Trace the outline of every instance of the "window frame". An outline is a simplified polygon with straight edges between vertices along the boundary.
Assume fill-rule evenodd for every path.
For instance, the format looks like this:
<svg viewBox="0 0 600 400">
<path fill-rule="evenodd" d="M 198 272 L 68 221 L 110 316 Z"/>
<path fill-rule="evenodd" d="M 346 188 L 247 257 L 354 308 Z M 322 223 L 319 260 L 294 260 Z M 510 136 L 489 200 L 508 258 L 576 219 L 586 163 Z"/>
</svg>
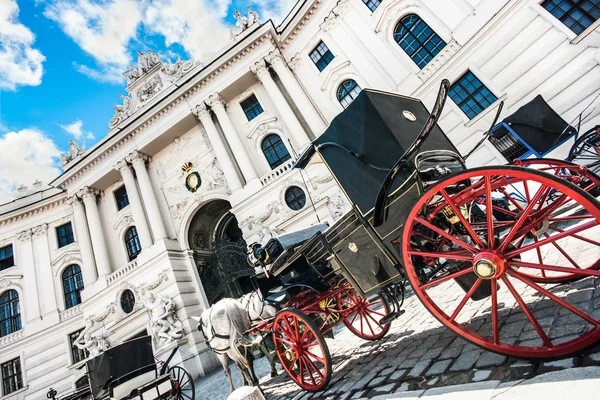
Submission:
<svg viewBox="0 0 600 400">
<path fill-rule="evenodd" d="M 7 396 L 20 390 L 24 388 L 23 370 L 21 364 L 21 357 L 17 357 L 7 361 L 0 364 L 0 375 L 1 381 L 2 396 Z M 7 380 L 10 384 L 10 379 L 13 379 L 13 383 L 14 387 L 11 391 L 7 391 L 6 386 Z M 5 367 L 9 364 L 11 364 L 11 374 L 7 377 L 5 377 Z M 14 366 L 15 362 L 17 365 L 17 373 L 14 372 Z M 19 377 L 15 384 L 14 378 Z"/>
<path fill-rule="evenodd" d="M 284 164 L 292 158 L 290 152 L 283 139 L 278 133 L 271 132 L 266 135 L 261 139 L 260 144 L 260 149 L 265 160 L 270 169 L 273 170 Z M 267 149 L 265 149 L 265 141 L 275 135 L 285 150 L 287 154 L 287 158 L 278 156 L 277 149 L 273 146 L 277 144 L 269 143 Z M 275 154 L 278 158 L 277 163 L 272 164 L 264 150 L 270 150 L 271 148 Z"/>
<path fill-rule="evenodd" d="M 555 0 L 543 0 L 538 3 L 539 8 L 545 12 L 553 21 L 557 21 L 561 27 L 566 28 L 567 31 L 574 36 L 573 39 L 586 36 L 589 32 L 599 26 L 600 22 L 600 18 L 594 19 L 593 20 L 593 16 L 586 11 L 582 9 L 580 4 L 573 4 L 571 1 L 573 0 L 561 0 L 564 1 L 568 1 L 570 5 L 570 9 L 566 12 L 560 17 L 558 17 L 545 7 L 544 4 Z M 562 20 L 566 16 L 568 17 L 572 15 L 571 13 L 573 10 L 577 10 L 583 14 L 593 22 L 590 25 L 586 27 L 579 33 L 575 31 Z M 578 22 L 579 25 L 583 26 Z M 557 5 L 553 3 L 553 5 Z"/>
<path fill-rule="evenodd" d="M 9 309 L 9 313 L 8 317 L 4 319 L 0 319 L 0 337 L 8 336 L 15 333 L 19 331 L 23 328 L 21 314 L 20 294 L 16 289 L 12 289 L 8 289 L 0 293 L 0 307 L 7 304 Z M 1 329 L 3 321 L 9 321 L 8 326 L 9 324 L 10 328 L 4 335 Z M 10 294 L 13 292 L 16 294 L 16 298 L 11 298 Z M 3 296 L 7 296 L 7 301 L 2 302 Z M 13 307 L 17 309 L 17 314 L 13 314 Z M 13 304 L 16 303 L 16 306 Z"/>
<path fill-rule="evenodd" d="M 125 185 L 123 184 L 113 191 L 113 194 L 118 212 L 122 210 L 130 205 L 130 202 L 128 198 L 128 194 Z M 127 204 L 122 205 L 123 199 L 125 199 L 126 203 Z M 124 194 L 124 197 L 122 193 L 117 194 L 122 190 Z"/>
<path fill-rule="evenodd" d="M 69 342 L 71 353 L 71 364 L 76 364 L 80 362 L 85 361 L 89 356 L 89 351 L 86 349 L 79 349 L 75 344 L 75 342 L 81 333 L 85 329 L 82 328 L 78 330 L 69 334 L 68 333 Z"/>
<path fill-rule="evenodd" d="M 287 207 L 293 211 L 298 212 L 302 210 L 306 207 L 308 200 L 307 202 L 307 197 L 306 190 L 298 185 L 292 185 L 288 187 L 287 187 L 283 194 L 283 200 Z M 291 207 L 289 202 L 288 201 L 288 194 L 292 189 L 297 189 L 301 191 L 304 197 L 304 204 L 300 207 L 296 209 L 296 208 Z M 293 198 L 293 204 L 298 201 L 298 197 Z"/>
<path fill-rule="evenodd" d="M 414 65 L 421 71 L 443 51 L 448 45 L 448 41 L 443 38 L 421 15 L 414 12 L 410 12 L 401 16 L 397 21 L 392 31 L 392 39 L 404 54 L 410 58 Z M 432 34 L 428 36 L 424 42 L 421 41 L 411 28 L 420 23 L 422 23 L 431 30 Z M 407 50 L 403 48 L 401 43 L 407 40 L 408 37 L 413 37 L 418 44 L 418 47 L 410 55 Z M 431 57 L 426 63 L 421 66 L 415 59 L 421 49 L 425 50 L 426 54 Z M 439 44 L 435 44 L 435 48 L 439 50 L 435 54 L 425 45 L 436 37 L 444 44 L 439 48 Z M 418 21 L 409 28 L 403 21 L 412 16 L 418 17 Z M 396 39 L 398 28 L 402 25 L 406 31 L 405 35 L 400 40 Z"/>
<path fill-rule="evenodd" d="M 81 294 L 85 287 L 82 273 L 81 268 L 78 264 L 70 264 L 62 271 L 61 276 L 62 280 L 63 290 L 65 305 L 65 309 L 72 308 L 82 303 Z M 68 291 L 67 292 L 66 279 L 73 279 L 73 289 Z M 69 299 L 69 295 L 73 294 L 74 292 L 76 303 L 70 305 Z M 77 276 L 81 277 L 80 278 L 81 286 L 77 288 Z M 77 268 L 77 272 L 72 272 L 69 276 L 65 276 L 66 273 L 73 271 L 75 271 L 75 267 Z"/>
<path fill-rule="evenodd" d="M 481 80 L 473 69 L 469 68 L 464 71 L 458 78 L 454 80 L 449 89 L 448 96 L 457 108 L 467 119 L 467 126 L 469 126 L 481 116 L 485 114 L 502 96 L 497 96 L 495 92 L 490 89 L 482 79 Z M 493 101 L 487 98 L 486 99 L 489 103 L 485 108 L 478 100 L 473 97 L 478 93 L 476 92 L 472 93 L 468 91 L 464 85 L 460 83 L 462 79 L 466 77 L 469 73 L 482 85 L 478 87 L 478 90 L 482 88 L 486 90 L 494 97 Z M 472 97 L 479 107 L 481 107 L 481 111 L 471 117 L 461 106 L 461 104 L 465 104 Z M 458 84 L 464 92 L 468 94 L 467 97 L 459 102 L 453 97 L 453 88 Z"/>
<path fill-rule="evenodd" d="M 16 265 L 15 260 L 14 248 L 12 243 L 10 243 L 5 246 L 1 247 L 0 248 L 0 254 L 4 253 L 5 256 L 6 252 L 6 249 L 10 249 L 10 253 L 12 254 L 8 257 L 2 258 L 0 258 L 0 271 L 2 271 L 10 268 L 15 266 Z M 3 266 L 4 262 L 9 259 L 12 259 L 12 263 L 11 265 L 5 264 L 7 265 Z"/>
<path fill-rule="evenodd" d="M 313 49 L 308 55 L 313 64 L 317 69 L 320 73 L 326 69 L 333 61 L 335 58 L 335 56 L 327 44 L 321 39 Z M 318 63 L 324 59 L 329 53 L 331 57 L 321 69 Z M 322 45 L 328 50 L 322 54 L 319 50 L 319 48 Z M 314 60 L 313 56 L 316 52 L 319 56 L 318 60 Z"/>
<path fill-rule="evenodd" d="M 240 101 L 239 104 L 245 116 L 246 116 L 247 122 L 251 122 L 265 112 L 265 110 L 257 95 L 253 92 Z M 256 107 L 257 106 L 253 105 L 251 110 L 254 114 L 251 119 L 248 113 L 246 108 L 245 108 L 243 103 L 244 103 L 251 99 L 252 98 L 256 99 L 256 104 L 260 108 L 260 112 L 257 113 L 255 109 Z"/>
<path fill-rule="evenodd" d="M 128 315 L 132 314 L 135 309 L 135 306 L 137 302 L 137 299 L 134 292 L 130 289 L 126 288 L 128 289 L 123 290 L 120 295 L 119 298 L 119 304 L 120 306 L 122 311 L 127 315 Z M 125 293 L 131 293 L 131 297 L 132 301 L 129 299 L 125 299 L 126 300 L 125 304 L 129 306 L 130 304 L 131 306 L 131 310 L 127 311 L 124 306 L 124 298 Z"/>
<path fill-rule="evenodd" d="M 363 4 L 373 13 L 376 11 L 384 0 L 362 0 Z M 377 2 L 373 9 L 368 3 L 374 3 Z"/>
<path fill-rule="evenodd" d="M 347 78 L 342 81 L 336 88 L 335 92 L 335 96 L 339 104 L 345 109 L 350 106 L 355 99 L 356 99 L 363 89 L 354 78 Z M 345 106 L 342 101 L 346 99 L 349 95 L 351 97 L 354 92 L 357 86 L 360 90 L 357 92 L 355 97 L 353 97 Z M 349 90 L 344 84 L 348 82 L 354 82 L 355 86 Z M 339 94 L 342 87 L 347 91 L 346 95 L 340 99 Z"/>
<path fill-rule="evenodd" d="M 55 229 L 57 237 L 58 248 L 66 247 L 67 246 L 75 242 L 75 238 L 71 221 L 67 222 L 67 223 L 57 226 Z M 67 232 L 63 235 L 61 235 L 61 229 L 66 227 L 69 226 L 70 228 L 70 232 Z M 64 236 L 66 243 L 62 244 L 61 240 Z M 71 241 L 68 241 L 70 237 Z"/>
<path fill-rule="evenodd" d="M 133 226 L 128 227 L 125 232 L 123 236 L 129 262 L 133 261 L 138 257 L 142 250 L 138 232 L 136 226 L 132 225 Z M 136 240 L 137 244 L 137 248 L 136 252 L 132 253 L 129 245 L 132 240 Z M 135 234 L 130 239 L 128 236 L 129 232 L 135 230 Z"/>
</svg>

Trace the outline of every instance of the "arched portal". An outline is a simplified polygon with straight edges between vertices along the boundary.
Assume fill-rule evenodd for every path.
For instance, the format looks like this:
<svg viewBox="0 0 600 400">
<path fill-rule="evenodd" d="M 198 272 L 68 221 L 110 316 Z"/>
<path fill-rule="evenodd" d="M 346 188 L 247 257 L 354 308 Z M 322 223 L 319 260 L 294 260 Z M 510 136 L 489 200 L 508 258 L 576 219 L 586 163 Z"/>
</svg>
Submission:
<svg viewBox="0 0 600 400">
<path fill-rule="evenodd" d="M 244 240 L 236 218 L 230 211 L 231 205 L 226 200 L 214 200 L 202 206 L 195 214 L 191 221 L 188 231 L 188 242 L 193 252 L 198 272 L 208 299 L 211 304 L 224 297 L 230 297 L 237 298 L 253 289 L 249 278 L 254 272 L 247 262 L 246 253 L 246 244 Z"/>
</svg>

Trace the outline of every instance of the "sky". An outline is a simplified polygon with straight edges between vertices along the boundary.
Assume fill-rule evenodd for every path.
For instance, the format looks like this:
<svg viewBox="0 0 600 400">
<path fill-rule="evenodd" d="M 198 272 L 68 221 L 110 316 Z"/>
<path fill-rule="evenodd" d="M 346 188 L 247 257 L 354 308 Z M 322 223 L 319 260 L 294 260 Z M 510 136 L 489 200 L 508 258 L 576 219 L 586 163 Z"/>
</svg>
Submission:
<svg viewBox="0 0 600 400">
<path fill-rule="evenodd" d="M 89 148 L 107 134 L 109 120 L 114 114 L 114 103 L 122 103 L 119 94 L 126 94 L 122 72 L 137 61 L 137 50 L 158 52 L 164 60 L 195 59 L 204 62 L 230 43 L 229 28 L 235 26 L 234 11 L 239 9 L 244 15 L 250 6 L 259 13 L 262 22 L 272 19 L 277 26 L 293 6 L 297 0 L 0 0 L 0 205 L 19 196 L 16 188 L 27 185 L 26 193 L 34 192 L 33 181 L 40 180 L 44 186 L 61 173 L 60 153 L 68 148 L 69 140 L 74 139 Z"/>
</svg>

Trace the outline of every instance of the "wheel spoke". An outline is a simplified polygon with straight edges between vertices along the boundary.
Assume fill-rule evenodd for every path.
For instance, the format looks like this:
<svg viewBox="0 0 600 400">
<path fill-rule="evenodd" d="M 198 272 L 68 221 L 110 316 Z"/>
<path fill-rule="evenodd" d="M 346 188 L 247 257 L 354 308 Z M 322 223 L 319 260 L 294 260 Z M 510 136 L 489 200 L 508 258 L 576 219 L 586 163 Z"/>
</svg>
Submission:
<svg viewBox="0 0 600 400">
<path fill-rule="evenodd" d="M 532 325 L 533 326 L 544 343 L 548 348 L 552 348 L 553 345 L 550 339 L 539 324 L 537 320 L 529 309 L 520 295 L 519 295 L 514 287 L 506 276 L 502 276 L 503 281 L 513 296 L 517 301 L 523 311 Z"/>
<path fill-rule="evenodd" d="M 308 350 L 304 350 L 304 353 L 311 357 L 317 361 L 323 364 L 325 364 L 325 360 L 321 357 L 320 357 L 309 351 Z"/>
<path fill-rule="evenodd" d="M 362 313 L 361 314 L 361 320 L 364 319 L 368 327 L 371 332 L 372 335 L 375 336 L 375 332 L 374 332 L 372 327 L 367 317 Z"/>
<path fill-rule="evenodd" d="M 465 218 L 462 213 L 455 204 L 446 191 L 443 188 L 440 192 L 454 213 L 459 219 L 471 237 L 477 245 L 481 248 L 485 247 L 483 243 L 477 234 L 476 234 L 471 225 Z"/>
<path fill-rule="evenodd" d="M 561 246 L 556 243 L 556 241 L 553 241 L 552 244 L 572 265 L 579 269 L 581 269 L 581 268 L 572 258 L 572 257 L 567 254 Z M 547 233 L 543 233 L 546 238 L 550 238 L 551 237 Z M 539 251 L 539 247 L 535 249 Z"/>
<path fill-rule="evenodd" d="M 472 296 L 477 289 L 479 287 L 483 280 L 482 278 L 478 278 L 477 280 L 463 298 L 449 319 L 453 323 L 455 319 L 463 308 L 466 303 Z"/>
<path fill-rule="evenodd" d="M 486 207 L 486 217 L 487 225 L 488 241 L 487 239 L 488 244 L 488 248 L 493 249 L 494 247 L 494 235 L 493 214 L 492 199 L 491 180 L 490 176 L 486 175 L 485 178 L 485 185 Z"/>
<path fill-rule="evenodd" d="M 409 250 L 408 254 L 416 256 L 426 257 L 441 258 L 456 260 L 463 261 L 473 261 L 473 255 L 464 255 L 464 250 L 461 255 L 460 252 L 437 252 L 439 253 L 431 252 L 426 252 L 414 250 Z"/>
<path fill-rule="evenodd" d="M 593 245 L 598 246 L 600 247 L 600 242 L 595 241 L 591 239 L 575 234 L 571 235 L 571 236 L 578 239 L 589 243 Z M 557 232 L 565 232 L 563 229 L 557 228 L 551 226 L 548 228 Z"/>
<path fill-rule="evenodd" d="M 324 377 L 323 375 L 320 371 L 310 359 L 311 358 L 305 357 L 304 356 L 305 361 L 307 364 L 309 366 L 316 372 L 321 379 L 325 378 Z M 314 381 L 313 379 L 313 384 L 315 384 Z M 311 375 L 312 377 L 312 374 Z"/>
<path fill-rule="evenodd" d="M 497 290 L 497 279 L 491 279 L 491 298 L 492 324 L 492 328 L 493 340 L 495 344 L 499 344 L 499 334 L 498 313 Z"/>
<path fill-rule="evenodd" d="M 313 374 L 310 370 L 311 369 L 310 365 L 312 364 L 312 366 L 320 375 L 320 373 L 308 358 L 301 356 L 301 359 L 304 363 L 306 370 L 307 374 L 309 377 L 313 385 L 316 385 L 316 381 Z"/>
<path fill-rule="evenodd" d="M 507 192 L 505 188 L 501 187 L 503 188 L 500 188 L 501 193 L 512 203 L 514 207 L 521 211 L 523 210 L 522 206 L 512 197 L 512 195 Z"/>
<path fill-rule="evenodd" d="M 467 274 L 473 271 L 472 270 L 471 268 L 467 268 L 460 271 L 458 271 L 444 277 L 439 278 L 433 281 L 427 283 L 420 286 L 420 288 L 424 290 L 431 287 L 435 286 L 439 284 L 447 281 Z"/>
<path fill-rule="evenodd" d="M 565 272 L 563 273 L 578 275 L 586 277 L 587 276 L 593 276 L 600 277 L 600 271 L 589 269 L 577 269 L 573 268 L 542 264 L 536 264 L 527 262 L 519 261 L 509 261 L 509 264 L 515 266 L 534 269 L 538 269 L 542 271 L 546 271 Z"/>
<path fill-rule="evenodd" d="M 477 250 L 474 247 L 457 238 L 437 227 L 425 220 L 417 216 L 416 221 L 437 233 L 449 240 L 455 243 L 469 251 L 476 254 Z"/>
</svg>

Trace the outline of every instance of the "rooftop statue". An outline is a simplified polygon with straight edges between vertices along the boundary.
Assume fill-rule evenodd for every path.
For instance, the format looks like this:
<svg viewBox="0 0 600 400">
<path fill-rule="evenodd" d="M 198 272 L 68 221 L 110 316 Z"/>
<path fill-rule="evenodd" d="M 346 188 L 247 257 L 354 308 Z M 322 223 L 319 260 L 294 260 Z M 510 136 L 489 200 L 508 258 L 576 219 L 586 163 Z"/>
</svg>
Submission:
<svg viewBox="0 0 600 400">
<path fill-rule="evenodd" d="M 85 152 L 85 146 L 83 146 L 79 147 L 79 143 L 74 140 L 70 140 L 69 143 L 69 147 L 66 153 L 61 153 L 61 165 L 64 166 L 71 161 L 77 157 Z"/>
<path fill-rule="evenodd" d="M 149 50 L 145 53 L 141 51 L 138 51 L 137 69 L 135 65 L 130 66 L 123 74 L 128 84 L 132 83 L 148 72 L 157 65 L 161 63 L 161 59 L 159 54 L 151 51 L 153 50 Z"/>
<path fill-rule="evenodd" d="M 239 29 L 230 29 L 231 37 L 233 39 L 240 34 L 250 27 L 258 23 L 260 23 L 259 14 L 250 7 L 248 10 L 247 16 L 243 16 L 240 11 L 236 10 L 233 15 L 236 20 L 235 26 Z"/>
</svg>

